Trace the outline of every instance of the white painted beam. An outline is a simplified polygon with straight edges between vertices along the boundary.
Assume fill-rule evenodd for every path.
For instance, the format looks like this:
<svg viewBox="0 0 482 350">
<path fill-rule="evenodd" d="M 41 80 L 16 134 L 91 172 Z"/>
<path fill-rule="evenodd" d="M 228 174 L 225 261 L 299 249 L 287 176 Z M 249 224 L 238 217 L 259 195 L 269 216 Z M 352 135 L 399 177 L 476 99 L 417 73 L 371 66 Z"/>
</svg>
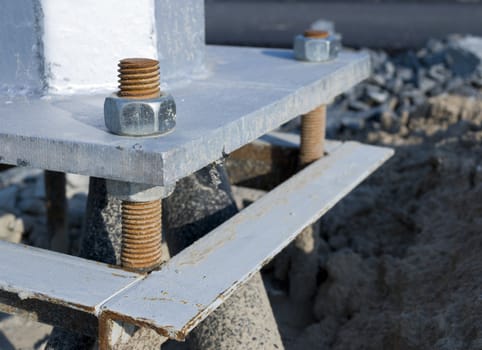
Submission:
<svg viewBox="0 0 482 350">
<path fill-rule="evenodd" d="M 228 298 L 230 294 L 249 278 L 293 240 L 302 229 L 317 220 L 394 153 L 391 149 L 364 145 L 353 142 L 348 142 L 337 148 L 328 156 L 312 164 L 174 257 L 159 270 L 151 273 L 147 278 L 109 300 L 101 307 L 102 314 L 107 320 L 111 319 L 128 320 L 134 324 L 152 327 L 165 336 L 177 340 L 182 340 L 198 324 Z"/>
<path fill-rule="evenodd" d="M 95 314 L 99 306 L 115 294 L 139 280 L 145 276 L 125 271 L 103 264 L 67 255 L 27 246 L 0 241 L 0 290 L 17 295 L 20 300 L 28 300 L 33 299 L 63 306 L 88 313 Z"/>
</svg>

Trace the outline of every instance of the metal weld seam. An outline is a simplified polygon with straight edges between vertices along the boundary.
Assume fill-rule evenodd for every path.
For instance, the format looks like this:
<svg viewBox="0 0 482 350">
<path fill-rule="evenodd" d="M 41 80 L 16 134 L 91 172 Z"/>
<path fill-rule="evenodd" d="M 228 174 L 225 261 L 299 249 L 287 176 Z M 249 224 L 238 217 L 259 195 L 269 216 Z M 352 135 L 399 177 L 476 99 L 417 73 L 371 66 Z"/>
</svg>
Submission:
<svg viewBox="0 0 482 350">
<path fill-rule="evenodd" d="M 126 291 L 145 279 L 148 275 L 139 275 L 136 279 L 120 289 L 116 292 L 99 303 L 94 307 L 96 316 L 99 317 L 102 312 L 102 307 L 120 294 Z"/>
</svg>

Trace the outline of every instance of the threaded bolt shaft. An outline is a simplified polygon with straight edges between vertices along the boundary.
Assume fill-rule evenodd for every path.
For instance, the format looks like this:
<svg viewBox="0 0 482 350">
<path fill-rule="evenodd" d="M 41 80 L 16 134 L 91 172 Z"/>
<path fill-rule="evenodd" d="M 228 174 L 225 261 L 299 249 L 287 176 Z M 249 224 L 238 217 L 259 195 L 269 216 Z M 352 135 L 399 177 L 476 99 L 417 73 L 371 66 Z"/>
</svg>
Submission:
<svg viewBox="0 0 482 350">
<path fill-rule="evenodd" d="M 328 37 L 330 32 L 317 30 L 311 29 L 304 31 L 304 36 L 307 38 L 312 38 L 323 39 Z"/>
<path fill-rule="evenodd" d="M 124 98 L 137 99 L 145 99 L 160 97 L 160 85 L 159 64 L 158 60 L 138 58 L 128 58 L 120 61 L 118 65 L 119 67 L 119 96 Z"/>
<path fill-rule="evenodd" d="M 157 267 L 161 262 L 162 218 L 162 211 L 161 200 L 144 202 L 134 202 L 122 201 L 122 238 L 121 261 L 123 267 L 127 269 L 142 272 L 150 271 Z M 130 58 L 119 61 L 119 97 L 134 99 L 146 99 L 155 98 L 161 96 L 160 85 L 159 64 L 158 60 L 139 58 Z"/>
<path fill-rule="evenodd" d="M 300 166 L 305 166 L 317 160 L 323 156 L 324 151 L 326 116 L 326 106 L 322 105 L 307 114 L 302 116 L 301 129 L 300 156 Z"/>
<path fill-rule="evenodd" d="M 155 201 L 138 203 L 134 202 L 122 202 L 122 249 L 121 258 L 122 266 L 130 270 L 143 271 L 147 271 L 151 270 L 159 265 L 161 261 L 161 229 L 162 216 L 161 199 Z"/>
</svg>

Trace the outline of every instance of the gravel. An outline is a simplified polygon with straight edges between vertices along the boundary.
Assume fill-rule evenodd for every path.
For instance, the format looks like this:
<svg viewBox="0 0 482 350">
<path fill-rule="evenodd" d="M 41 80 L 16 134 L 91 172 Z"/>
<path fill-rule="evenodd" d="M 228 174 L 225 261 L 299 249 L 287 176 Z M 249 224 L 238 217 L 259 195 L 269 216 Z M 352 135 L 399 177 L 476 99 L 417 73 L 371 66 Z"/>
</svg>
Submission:
<svg viewBox="0 0 482 350">
<path fill-rule="evenodd" d="M 46 214 L 45 185 L 42 171 L 35 169 L 13 168 L 0 173 L 0 239 L 6 240 L 17 243 L 21 242 L 45 248 L 49 247 L 49 236 L 46 225 Z M 88 186 L 88 177 L 68 174 L 67 179 L 67 185 L 66 192 L 69 204 L 69 233 L 71 241 L 71 250 L 76 251 L 85 210 Z"/>
<path fill-rule="evenodd" d="M 384 51 L 367 50 L 371 56 L 373 67 L 373 73 L 372 77 L 336 99 L 328 108 L 327 134 L 329 138 L 346 129 L 356 133 L 365 128 L 374 130 L 381 129 L 397 133 L 401 124 L 399 120 L 416 111 L 426 105 L 429 98 L 441 95 L 445 93 L 465 96 L 482 98 L 482 38 L 470 36 L 459 36 L 453 35 L 444 40 L 429 40 L 425 46 L 417 51 L 406 51 L 396 54 L 389 54 Z M 287 131 L 299 127 L 299 123 L 289 123 L 282 128 Z"/>
</svg>

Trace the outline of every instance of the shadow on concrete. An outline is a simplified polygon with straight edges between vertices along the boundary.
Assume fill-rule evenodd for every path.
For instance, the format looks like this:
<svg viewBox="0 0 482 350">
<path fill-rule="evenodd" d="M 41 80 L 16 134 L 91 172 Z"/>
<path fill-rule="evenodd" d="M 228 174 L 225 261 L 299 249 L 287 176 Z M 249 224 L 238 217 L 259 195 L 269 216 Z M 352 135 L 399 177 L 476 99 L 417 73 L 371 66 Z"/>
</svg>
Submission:
<svg viewBox="0 0 482 350">
<path fill-rule="evenodd" d="M 281 50 L 271 50 L 267 49 L 269 50 L 264 50 L 263 49 L 262 54 L 278 58 L 291 60 L 291 62 L 294 58 L 293 52 L 289 51 Z"/>
</svg>

